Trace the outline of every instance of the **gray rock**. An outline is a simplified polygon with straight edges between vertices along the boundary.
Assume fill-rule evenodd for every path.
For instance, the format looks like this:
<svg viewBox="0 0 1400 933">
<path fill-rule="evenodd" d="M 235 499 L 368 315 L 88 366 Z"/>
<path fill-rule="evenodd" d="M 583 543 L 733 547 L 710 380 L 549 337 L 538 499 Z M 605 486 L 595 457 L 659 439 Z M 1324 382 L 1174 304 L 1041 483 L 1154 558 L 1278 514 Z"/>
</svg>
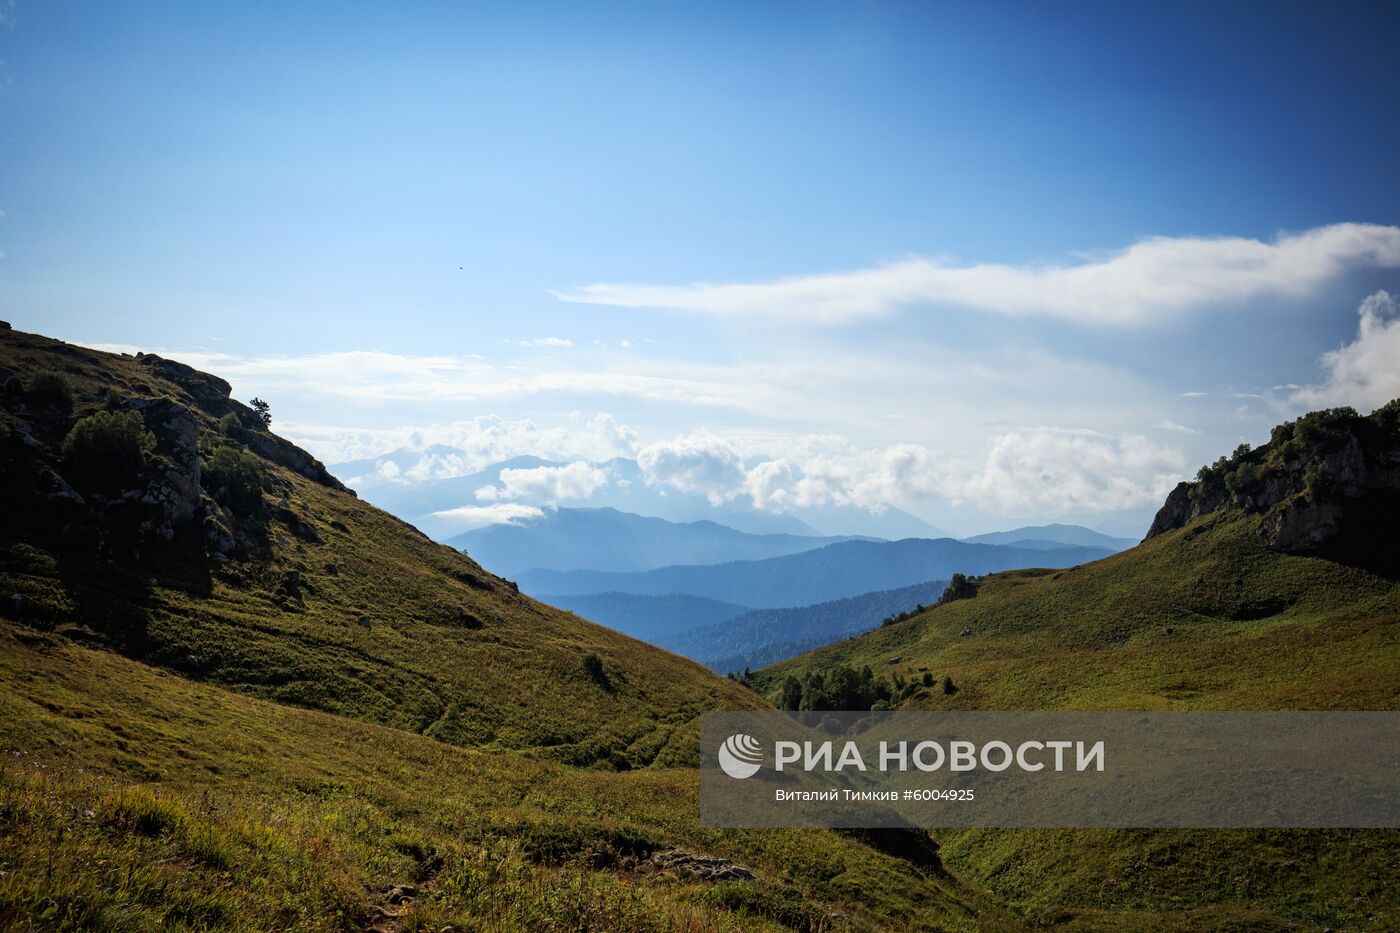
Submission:
<svg viewBox="0 0 1400 933">
<path fill-rule="evenodd" d="M 658 868 L 688 875 L 701 880 L 711 881 L 752 880 L 755 876 L 751 871 L 726 859 L 695 854 L 676 848 L 670 848 L 654 853 L 650 861 Z"/>
</svg>

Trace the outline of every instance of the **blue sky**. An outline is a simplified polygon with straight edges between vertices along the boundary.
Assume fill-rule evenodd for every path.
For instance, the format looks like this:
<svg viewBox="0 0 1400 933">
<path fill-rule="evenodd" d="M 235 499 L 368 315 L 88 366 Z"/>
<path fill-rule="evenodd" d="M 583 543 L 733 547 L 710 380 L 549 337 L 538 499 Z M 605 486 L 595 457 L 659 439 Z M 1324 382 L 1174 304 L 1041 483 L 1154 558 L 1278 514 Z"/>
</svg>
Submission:
<svg viewBox="0 0 1400 933">
<path fill-rule="evenodd" d="M 1381 4 L 906 4 L 878 3 L 339 5 L 17 2 L 0 30 L 0 306 L 16 326 L 84 343 L 157 349 L 228 374 L 241 394 L 269 397 L 282 429 L 331 461 L 441 440 L 483 457 L 524 452 L 591 458 L 648 451 L 658 481 L 778 509 L 820 500 L 905 507 L 955 530 L 977 531 L 1018 520 L 1143 515 L 1171 480 L 1305 406 L 1348 402 L 1363 408 L 1397 394 L 1395 304 L 1376 294 L 1400 291 L 1396 10 Z"/>
</svg>

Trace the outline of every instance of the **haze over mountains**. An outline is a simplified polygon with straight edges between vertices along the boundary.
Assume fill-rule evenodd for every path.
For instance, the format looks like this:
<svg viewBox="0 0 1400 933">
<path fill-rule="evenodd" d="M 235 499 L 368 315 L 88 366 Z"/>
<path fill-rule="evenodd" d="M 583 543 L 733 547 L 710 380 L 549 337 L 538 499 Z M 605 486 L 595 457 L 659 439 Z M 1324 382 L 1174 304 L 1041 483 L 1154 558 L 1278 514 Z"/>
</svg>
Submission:
<svg viewBox="0 0 1400 933">
<path fill-rule="evenodd" d="M 471 459 L 466 452 L 440 445 L 418 450 L 402 448 L 379 457 L 333 464 L 329 469 L 369 502 L 407 520 L 435 539 L 445 540 L 487 521 L 466 519 L 459 510 L 500 504 L 505 500 L 479 498 L 482 489 L 502 487 L 502 472 L 561 469 L 576 463 L 589 474 L 583 484 L 550 484 L 548 488 L 510 498 L 509 504 L 538 513 L 551 506 L 605 508 L 682 523 L 709 520 L 750 534 L 834 535 L 894 538 L 942 536 L 945 532 L 907 512 L 891 507 L 877 514 L 855 507 L 822 506 L 791 509 L 783 513 L 756 509 L 738 499 L 716 504 L 704 495 L 653 482 L 635 459 L 617 458 L 598 462 L 554 460 L 525 455 L 494 463 L 471 472 L 462 472 Z"/>
<path fill-rule="evenodd" d="M 1029 566 L 1061 567 L 1132 547 L 1133 541 L 1066 524 L 1028 526 L 955 541 L 911 516 L 892 512 L 855 519 L 852 509 L 806 509 L 809 519 L 845 527 L 863 526 L 900 539 L 817 534 L 812 525 L 790 514 L 766 513 L 655 487 L 635 460 L 618 459 L 597 463 L 518 457 L 469 474 L 433 478 L 433 472 L 459 470 L 465 453 L 440 445 L 419 450 L 401 449 L 379 458 L 343 463 L 335 468 L 373 501 L 439 535 L 466 516 L 486 524 L 445 540 L 493 571 L 516 579 L 536 597 L 622 632 L 671 649 L 720 670 L 773 663 L 810 648 L 873 628 L 884 618 L 935 600 L 950 576 Z M 609 498 L 655 512 L 643 515 L 613 507 L 558 505 L 571 498 L 590 503 Z M 697 510 L 712 517 L 674 522 L 660 515 Z M 830 545 L 861 545 L 827 553 Z"/>
<path fill-rule="evenodd" d="M 673 566 L 635 573 L 535 570 L 519 576 L 518 582 L 527 592 L 543 594 L 572 594 L 620 592 L 654 595 L 681 593 L 765 608 L 797 607 L 950 577 L 954 573 L 979 574 L 1017 567 L 1064 567 L 1108 556 L 1107 549 L 1070 547 L 1052 551 L 967 543 L 945 538 L 892 541 L 847 541 L 796 554 L 759 561 L 736 561 L 713 565 Z"/>
<path fill-rule="evenodd" d="M 539 568 L 566 570 L 641 571 L 676 564 L 710 564 L 733 560 L 762 559 L 804 551 L 850 538 L 786 534 L 749 534 L 708 520 L 680 523 L 603 508 L 573 509 L 546 509 L 541 516 L 483 527 L 448 539 L 446 543 L 468 552 L 482 564 L 508 576 Z"/>
</svg>

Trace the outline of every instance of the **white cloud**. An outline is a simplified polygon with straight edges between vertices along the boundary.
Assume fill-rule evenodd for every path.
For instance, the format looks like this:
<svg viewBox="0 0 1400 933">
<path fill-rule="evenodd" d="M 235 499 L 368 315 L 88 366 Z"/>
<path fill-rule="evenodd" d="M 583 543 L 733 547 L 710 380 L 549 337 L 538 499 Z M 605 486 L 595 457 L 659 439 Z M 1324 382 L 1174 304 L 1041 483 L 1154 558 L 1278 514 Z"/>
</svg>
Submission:
<svg viewBox="0 0 1400 933">
<path fill-rule="evenodd" d="M 826 324 L 839 324 L 888 314 L 900 307 L 929 304 L 964 307 L 1013 316 L 1040 315 L 1087 323 L 1126 324 L 1261 298 L 1302 298 L 1351 269 L 1371 266 L 1400 267 L 1400 227 L 1344 223 L 1276 237 L 1272 242 L 1236 237 L 1151 237 L 1102 259 L 1070 265 L 955 265 L 946 260 L 913 257 L 869 269 L 792 278 L 763 283 L 664 285 L 598 283 L 554 294 L 561 301 L 586 304 L 687 310 L 726 316 Z"/>
<path fill-rule="evenodd" d="M 1367 297 L 1360 305 L 1358 333 L 1355 340 L 1323 355 L 1320 362 L 1328 376 L 1324 384 L 1304 387 L 1291 396 L 1295 403 L 1314 407 L 1349 405 L 1366 412 L 1400 397 L 1400 300 L 1383 290 Z"/>
<path fill-rule="evenodd" d="M 1198 430 L 1178 423 L 1169 419 L 1157 423 L 1155 426 L 1160 429 L 1179 433 L 1195 435 L 1200 433 Z"/>
<path fill-rule="evenodd" d="M 994 440 L 981 467 L 968 476 L 949 482 L 953 502 L 968 501 L 982 508 L 1005 513 L 1031 511 L 1051 513 L 1075 510 L 1110 511 L 1159 503 L 1183 475 L 1185 459 L 1181 451 L 1153 444 L 1141 436 L 1128 436 L 1117 440 L 1091 431 L 1045 428 L 1004 434 Z"/>
<path fill-rule="evenodd" d="M 496 486 L 487 485 L 475 490 L 475 497 L 481 501 L 500 501 L 526 499 L 554 504 L 564 500 L 585 500 L 608 483 L 608 476 L 600 469 L 583 461 L 560 466 L 501 470 L 500 484 Z"/>
<path fill-rule="evenodd" d="M 486 506 L 466 506 L 432 513 L 434 517 L 452 523 L 459 529 L 464 531 L 496 524 L 511 524 L 530 519 L 541 517 L 544 511 L 538 507 L 517 503 L 500 503 Z"/>
<path fill-rule="evenodd" d="M 1195 398 L 1206 397 L 1208 393 L 1201 391 L 1189 391 L 1181 393 L 1182 397 L 1187 398 Z"/>
<path fill-rule="evenodd" d="M 693 434 L 642 447 L 637 456 L 638 463 L 648 484 L 669 486 L 682 492 L 702 494 L 715 506 L 731 500 L 742 490 L 746 474 L 742 458 L 736 449 L 726 441 L 708 434 Z"/>
<path fill-rule="evenodd" d="M 547 337 L 531 340 L 525 340 L 519 341 L 519 346 L 530 348 L 571 348 L 575 346 L 572 340 L 565 338 Z"/>
<path fill-rule="evenodd" d="M 379 475 L 380 479 L 409 482 L 467 475 L 510 458 L 527 455 L 559 460 L 600 460 L 632 456 L 637 448 L 636 431 L 604 412 L 566 425 L 543 427 L 531 420 L 508 420 L 489 415 L 451 423 L 376 429 L 310 425 L 292 422 L 280 424 L 279 431 L 329 464 L 377 458 L 400 448 L 420 452 L 418 459 L 392 476 Z"/>
<path fill-rule="evenodd" d="M 1155 444 L 1138 435 L 1115 438 L 1085 429 L 1042 427 L 1003 433 L 992 440 L 984 457 L 956 460 L 911 443 L 863 450 L 842 437 L 827 435 L 802 438 L 783 444 L 784 456 L 764 459 L 749 468 L 735 443 L 709 434 L 688 435 L 643 448 L 638 458 L 649 483 L 706 495 L 713 505 L 744 499 L 758 509 L 776 512 L 827 505 L 848 506 L 878 513 L 890 507 L 915 507 L 938 500 L 1000 513 L 1106 512 L 1158 503 L 1182 477 L 1186 459 L 1179 449 Z"/>
</svg>

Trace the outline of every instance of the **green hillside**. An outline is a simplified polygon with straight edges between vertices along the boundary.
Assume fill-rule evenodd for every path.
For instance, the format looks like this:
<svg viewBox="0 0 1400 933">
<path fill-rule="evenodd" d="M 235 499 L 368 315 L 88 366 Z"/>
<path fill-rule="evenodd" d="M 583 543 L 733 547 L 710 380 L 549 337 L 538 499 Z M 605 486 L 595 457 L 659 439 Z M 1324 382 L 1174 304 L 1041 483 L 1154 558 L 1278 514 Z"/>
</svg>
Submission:
<svg viewBox="0 0 1400 933">
<path fill-rule="evenodd" d="M 735 833 L 700 829 L 694 757 L 698 712 L 763 706 L 758 695 L 693 663 L 527 598 L 462 555 L 358 500 L 308 455 L 271 433 L 252 409 L 229 399 L 226 382 L 165 359 L 105 354 L 10 330 L 0 332 L 0 737 L 0 930 L 762 930 L 1023 928 L 1016 912 L 943 871 L 928 835 L 865 837 L 831 832 Z"/>
<path fill-rule="evenodd" d="M 218 379 L 165 359 L 100 353 L 6 330 L 0 333 L 0 908 L 3 930 L 847 930 L 1131 930 L 1394 929 L 1400 922 L 1393 887 L 1400 847 L 1395 833 L 950 832 L 714 831 L 698 826 L 695 716 L 704 709 L 764 707 L 785 681 L 839 662 L 867 665 L 910 686 L 897 702 L 927 708 L 1392 708 L 1397 702 L 1396 587 L 1381 564 L 1271 550 L 1271 517 L 1198 495 L 1185 519 L 1132 551 L 1074 569 L 994 574 L 965 598 L 757 674 L 755 692 L 689 662 L 530 599 L 468 559 L 355 498 L 307 454 L 277 436 Z M 956 683 L 952 693 L 922 685 L 933 672 Z"/>
<path fill-rule="evenodd" d="M 227 383 L 155 356 L 128 357 L 77 348 L 10 330 L 0 335 L 0 383 L 18 383 L 4 398 L 0 425 L 7 521 L 0 531 L 0 591 L 9 599 L 5 614 L 36 628 L 111 647 L 164 669 L 280 702 L 336 713 L 465 745 L 520 750 L 566 762 L 626 767 L 693 756 L 688 724 L 701 709 L 753 705 L 753 696 L 687 661 L 527 598 L 450 547 L 435 544 L 402 522 L 356 499 L 306 454 L 267 431 L 251 410 L 227 397 Z M 66 433 L 88 414 L 136 412 L 155 440 L 146 463 L 115 488 L 87 478 L 62 448 Z M 251 458 L 257 476 L 250 497 L 231 496 L 215 468 L 232 453 Z M 38 388 L 58 378 L 69 397 L 49 400 Z M 586 654 L 600 656 L 601 677 L 584 670 Z"/>
<path fill-rule="evenodd" d="M 632 930 L 680 931 L 877 929 L 956 930 L 1023 928 L 1013 912 L 940 870 L 935 861 L 882 852 L 854 837 L 829 831 L 747 832 L 704 830 L 698 826 L 698 777 L 693 770 L 648 768 L 622 773 L 579 769 L 509 754 L 462 749 L 411 733 L 278 704 L 167 674 L 113 654 L 25 630 L 0 630 L 0 929 L 133 930 L 517 930 L 521 931 Z M 720 883 L 692 874 L 673 851 L 730 860 L 756 877 Z M 413 906 L 391 904 L 388 892 L 403 884 L 417 888 Z"/>
<path fill-rule="evenodd" d="M 779 701 L 789 677 L 804 685 L 838 665 L 870 667 L 901 709 L 1115 710 L 1400 709 L 1400 587 L 1382 552 L 1343 533 L 1301 548 L 1278 542 L 1279 512 L 1303 509 L 1334 517 L 1349 511 L 1327 499 L 1375 497 L 1387 479 L 1304 489 L 1309 463 L 1344 448 L 1390 464 L 1397 437 L 1390 407 L 1369 419 L 1348 414 L 1341 429 L 1364 437 L 1364 447 L 1321 439 L 1300 451 L 1264 448 L 1217 464 L 1168 502 L 1195 502 L 1197 515 L 1165 507 L 1152 537 L 1134 549 L 1096 562 L 1063 570 L 1011 571 L 976 580 L 975 595 L 944 603 L 912 618 L 759 671 L 754 686 Z M 1400 928 L 1400 901 L 1392 881 L 1400 869 L 1400 832 L 1044 831 L 935 831 L 953 871 L 982 882 L 1028 912 L 1082 917 L 1084 911 L 1166 911 L 1187 929 L 1281 929 L 1386 930 Z M 1223 480 L 1246 463 L 1259 464 L 1225 494 Z M 1275 438 L 1288 444 L 1294 424 Z"/>
</svg>

